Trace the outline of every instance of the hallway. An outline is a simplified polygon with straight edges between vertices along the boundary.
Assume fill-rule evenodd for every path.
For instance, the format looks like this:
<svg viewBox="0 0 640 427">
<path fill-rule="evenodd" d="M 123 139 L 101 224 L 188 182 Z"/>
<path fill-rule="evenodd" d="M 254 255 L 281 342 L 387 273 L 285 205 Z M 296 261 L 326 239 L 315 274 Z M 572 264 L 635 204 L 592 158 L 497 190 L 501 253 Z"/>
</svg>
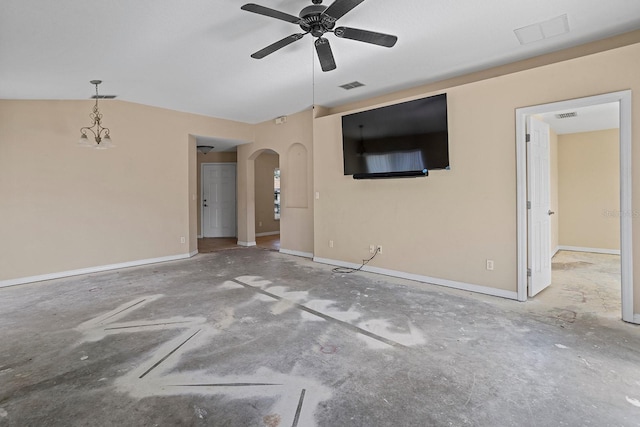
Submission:
<svg viewBox="0 0 640 427">
<path fill-rule="evenodd" d="M 237 245 L 237 238 L 233 237 L 229 238 L 202 238 L 198 239 L 198 253 L 210 253 L 223 250 L 245 248 L 242 246 Z M 256 237 L 256 245 L 258 248 L 276 251 L 280 250 L 280 235 L 271 235 L 269 236 L 264 236 Z"/>
</svg>

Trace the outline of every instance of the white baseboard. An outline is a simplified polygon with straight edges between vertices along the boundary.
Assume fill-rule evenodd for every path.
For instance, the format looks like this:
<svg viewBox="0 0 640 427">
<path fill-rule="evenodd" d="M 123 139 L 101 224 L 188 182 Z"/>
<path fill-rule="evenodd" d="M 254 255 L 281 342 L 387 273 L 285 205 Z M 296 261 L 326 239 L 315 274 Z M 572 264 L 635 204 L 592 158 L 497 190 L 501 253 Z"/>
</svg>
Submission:
<svg viewBox="0 0 640 427">
<path fill-rule="evenodd" d="M 292 250 L 284 249 L 280 249 L 280 253 L 297 256 L 307 258 L 313 258 L 313 253 L 304 252 Z"/>
<path fill-rule="evenodd" d="M 237 245 L 241 246 L 248 247 L 256 246 L 256 242 L 255 241 L 251 242 L 245 242 L 237 240 Z"/>
<path fill-rule="evenodd" d="M 197 235 L 198 240 L 199 239 L 203 238 L 203 236 L 201 235 Z"/>
<path fill-rule="evenodd" d="M 640 324 L 640 313 L 636 313 L 635 315 L 634 313 L 633 322 L 635 324 Z"/>
<path fill-rule="evenodd" d="M 258 237 L 268 236 L 275 235 L 279 235 L 280 233 L 279 229 L 278 231 L 265 232 L 261 233 L 256 233 L 255 236 Z"/>
<path fill-rule="evenodd" d="M 594 248 L 582 247 L 559 245 L 558 250 L 574 251 L 579 252 L 599 253 L 604 254 L 620 255 L 622 251 L 613 249 Z"/>
<path fill-rule="evenodd" d="M 444 279 L 435 278 L 431 277 L 393 270 L 385 269 L 376 267 L 364 266 L 361 271 L 369 272 L 421 282 L 463 290 L 515 300 L 517 300 L 517 291 L 508 291 L 489 287 Z M 361 265 L 334 260 L 321 258 L 313 258 L 315 262 L 349 268 L 357 268 Z"/>
<path fill-rule="evenodd" d="M 198 254 L 199 253 L 197 249 L 189 253 L 189 257 L 192 257 Z"/>
<path fill-rule="evenodd" d="M 556 255 L 560 250 L 560 247 L 556 247 L 552 252 L 552 256 L 551 254 L 552 257 Z"/>
<path fill-rule="evenodd" d="M 25 277 L 14 279 L 0 281 L 0 287 L 5 287 L 43 281 L 74 276 L 125 268 L 177 260 L 186 259 L 192 257 L 198 253 L 197 250 L 190 253 L 147 259 L 132 261 L 121 263 L 98 266 L 74 270 L 52 273 L 41 275 Z"/>
</svg>

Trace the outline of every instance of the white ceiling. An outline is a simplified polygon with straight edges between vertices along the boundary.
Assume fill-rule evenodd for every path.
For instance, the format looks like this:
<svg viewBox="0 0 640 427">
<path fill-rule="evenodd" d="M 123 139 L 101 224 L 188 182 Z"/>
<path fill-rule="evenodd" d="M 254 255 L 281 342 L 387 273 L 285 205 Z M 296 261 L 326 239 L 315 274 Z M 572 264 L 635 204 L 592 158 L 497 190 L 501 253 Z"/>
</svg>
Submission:
<svg viewBox="0 0 640 427">
<path fill-rule="evenodd" d="M 566 134 L 601 130 L 619 128 L 619 102 L 610 103 L 553 112 L 539 115 L 542 120 L 550 125 L 551 128 L 558 134 Z M 557 114 L 570 113 L 576 113 L 576 117 L 560 118 L 556 117 Z"/>
<path fill-rule="evenodd" d="M 228 139 L 208 137 L 206 136 L 194 135 L 196 138 L 196 142 L 199 147 L 200 145 L 214 147 L 211 151 L 216 152 L 237 152 L 237 146 L 245 143 L 248 141 L 244 141 Z"/>
<path fill-rule="evenodd" d="M 640 28 L 640 0 L 366 0 L 338 21 L 340 25 L 398 35 L 398 44 L 390 49 L 328 35 L 337 63 L 337 71 L 321 72 L 310 35 L 261 60 L 250 59 L 250 54 L 284 37 L 300 31 L 297 25 L 240 10 L 244 0 L 101 0 L 2 0 L 0 15 L 0 99 L 86 99 L 95 92 L 88 80 L 101 79 L 100 94 L 115 94 L 122 100 L 210 116 L 254 123 L 297 112 L 315 105 L 334 106 L 534 56 Z M 522 45 L 513 30 L 549 21 L 566 13 L 570 32 Z M 252 0 L 261 5 L 295 15 L 304 7 L 311 4 L 311 0 Z M 337 86 L 357 80 L 366 85 L 348 92 Z"/>
</svg>

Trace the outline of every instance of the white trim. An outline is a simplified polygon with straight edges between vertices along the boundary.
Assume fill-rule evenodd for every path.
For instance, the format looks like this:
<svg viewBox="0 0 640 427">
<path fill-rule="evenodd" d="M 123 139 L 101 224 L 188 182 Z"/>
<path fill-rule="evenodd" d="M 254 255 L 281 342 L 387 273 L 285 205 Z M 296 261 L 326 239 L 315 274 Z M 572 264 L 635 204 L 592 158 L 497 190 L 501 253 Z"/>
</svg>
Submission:
<svg viewBox="0 0 640 427">
<path fill-rule="evenodd" d="M 284 249 L 280 249 L 279 252 L 285 254 L 297 256 L 307 258 L 313 258 L 313 253 L 304 252 L 292 250 Z"/>
<path fill-rule="evenodd" d="M 621 270 L 622 292 L 622 320 L 638 323 L 634 317 L 633 245 L 632 240 L 633 207 L 632 200 L 632 109 L 631 90 L 621 92 L 620 101 L 620 187 L 620 210 L 623 214 L 620 219 L 621 239 Z"/>
<path fill-rule="evenodd" d="M 248 247 L 256 246 L 256 242 L 255 241 L 249 242 L 239 241 L 238 239 L 237 244 L 237 245 L 241 246 Z"/>
<path fill-rule="evenodd" d="M 278 231 L 266 232 L 261 233 L 257 233 L 256 232 L 255 237 L 262 237 L 266 236 L 279 235 L 280 233 L 279 229 Z"/>
<path fill-rule="evenodd" d="M 527 171 L 526 140 L 526 115 L 522 113 L 517 108 L 516 113 L 516 182 L 517 190 L 516 194 L 517 234 L 516 241 L 517 245 L 516 249 L 517 261 L 517 299 L 521 302 L 527 301 L 528 281 L 527 271 L 528 263 L 527 247 L 528 243 L 527 239 L 528 231 L 527 218 L 528 214 L 527 209 Z"/>
<path fill-rule="evenodd" d="M 551 251 L 552 253 L 551 257 L 553 258 L 558 252 L 560 250 L 560 246 L 558 246 L 553 250 Z"/>
<path fill-rule="evenodd" d="M 189 253 L 189 257 L 192 257 L 198 254 L 199 253 L 197 249 Z"/>
<path fill-rule="evenodd" d="M 198 239 L 200 239 L 204 237 L 200 234 L 198 235 L 197 236 Z"/>
<path fill-rule="evenodd" d="M 399 271 L 386 269 L 377 267 L 365 266 L 360 271 L 369 272 L 388 276 L 406 279 L 441 286 L 479 293 L 499 297 L 515 300 L 518 298 L 517 292 L 488 287 L 480 285 L 466 283 L 445 279 L 436 278 Z M 349 268 L 359 268 L 360 264 L 349 263 L 347 262 L 316 257 L 312 259 L 315 262 Z"/>
<path fill-rule="evenodd" d="M 583 247 L 569 246 L 561 245 L 558 246 L 558 250 L 573 251 L 580 252 L 599 253 L 604 254 L 621 255 L 621 250 L 611 249 L 595 248 Z"/>
<path fill-rule="evenodd" d="M 515 109 L 516 135 L 516 180 L 517 190 L 516 194 L 517 222 L 517 292 L 519 301 L 526 301 L 527 285 L 527 263 L 526 256 L 527 252 L 526 205 L 527 198 L 526 181 L 526 160 L 525 137 L 526 133 L 525 122 L 527 116 L 531 115 L 609 103 L 618 102 L 620 106 L 620 210 L 623 214 L 620 219 L 621 239 L 621 259 L 622 317 L 623 321 L 638 323 L 633 311 L 634 298 L 633 293 L 632 215 L 632 159 L 631 155 L 632 147 L 632 130 L 631 90 L 617 92 L 582 98 Z"/>
<path fill-rule="evenodd" d="M 640 313 L 635 313 L 633 319 L 631 323 L 640 324 Z"/>
<path fill-rule="evenodd" d="M 147 259 L 132 261 L 121 263 L 98 266 L 73 270 L 20 278 L 0 281 L 0 287 L 12 286 L 49 280 L 87 274 L 125 268 L 171 261 L 180 260 L 190 258 L 199 252 L 195 251 L 190 253 Z"/>
</svg>

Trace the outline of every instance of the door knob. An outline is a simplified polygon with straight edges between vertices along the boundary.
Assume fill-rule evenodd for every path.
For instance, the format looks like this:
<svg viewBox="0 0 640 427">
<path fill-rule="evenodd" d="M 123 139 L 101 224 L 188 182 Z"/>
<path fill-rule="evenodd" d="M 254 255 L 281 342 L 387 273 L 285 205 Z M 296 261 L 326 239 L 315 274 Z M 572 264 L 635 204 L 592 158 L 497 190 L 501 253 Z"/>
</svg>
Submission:
<svg viewBox="0 0 640 427">
<path fill-rule="evenodd" d="M 548 214 L 549 216 L 555 214 L 555 212 L 550 210 L 549 209 Z"/>
</svg>

